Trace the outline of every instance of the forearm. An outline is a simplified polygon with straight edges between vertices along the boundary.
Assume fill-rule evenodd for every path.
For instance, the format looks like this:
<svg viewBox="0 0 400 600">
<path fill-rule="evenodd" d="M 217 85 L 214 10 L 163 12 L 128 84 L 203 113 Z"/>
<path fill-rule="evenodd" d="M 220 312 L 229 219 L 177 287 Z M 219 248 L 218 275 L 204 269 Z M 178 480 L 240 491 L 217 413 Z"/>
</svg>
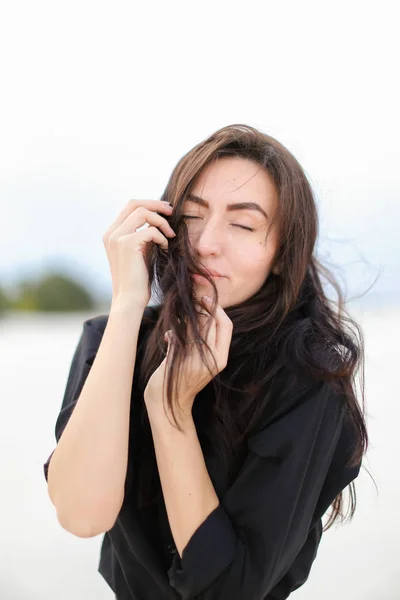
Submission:
<svg viewBox="0 0 400 600">
<path fill-rule="evenodd" d="M 207 470 L 203 454 L 192 417 L 188 417 L 183 425 L 183 434 L 169 422 L 162 408 L 149 410 L 149 420 L 151 427 L 159 473 L 169 522 L 178 552 L 181 557 L 184 549 L 195 531 L 209 515 L 219 504 L 219 500 Z"/>
<path fill-rule="evenodd" d="M 59 521 L 64 528 L 79 536 L 93 536 L 111 528 L 123 502 L 128 456 L 130 402 L 139 328 L 144 311 L 120 304 L 115 304 L 111 308 L 107 324 L 94 361 L 72 414 L 63 432 L 50 462 L 48 476 L 49 495 L 56 509 Z"/>
</svg>

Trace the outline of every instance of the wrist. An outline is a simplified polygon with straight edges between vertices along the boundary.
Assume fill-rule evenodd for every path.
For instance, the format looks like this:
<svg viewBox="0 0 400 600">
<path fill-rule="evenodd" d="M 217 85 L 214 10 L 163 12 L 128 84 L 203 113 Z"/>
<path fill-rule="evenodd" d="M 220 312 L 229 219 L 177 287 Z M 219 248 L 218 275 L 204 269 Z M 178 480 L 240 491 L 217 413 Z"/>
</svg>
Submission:
<svg viewBox="0 0 400 600">
<path fill-rule="evenodd" d="M 171 410 L 161 402 L 159 398 L 152 400 L 150 396 L 145 396 L 144 400 L 150 423 L 156 426 L 164 427 L 167 426 L 175 426 L 175 420 Z M 177 422 L 184 429 L 191 429 L 195 428 L 192 412 L 181 408 L 175 403 L 174 406 L 174 410 Z"/>
<path fill-rule="evenodd" d="M 127 295 L 119 295 L 112 298 L 111 304 L 110 311 L 117 313 L 126 313 L 138 315 L 142 317 L 147 305 L 144 305 L 131 296 Z"/>
</svg>

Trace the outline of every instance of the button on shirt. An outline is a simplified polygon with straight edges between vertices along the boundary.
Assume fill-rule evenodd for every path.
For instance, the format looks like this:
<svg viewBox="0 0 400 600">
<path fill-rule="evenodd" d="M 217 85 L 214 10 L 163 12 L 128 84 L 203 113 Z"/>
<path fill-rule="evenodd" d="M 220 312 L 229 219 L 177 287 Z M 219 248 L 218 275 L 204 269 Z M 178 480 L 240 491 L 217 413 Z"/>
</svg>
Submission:
<svg viewBox="0 0 400 600">
<path fill-rule="evenodd" d="M 344 403 L 324 382 L 315 382 L 277 397 L 276 410 L 263 428 L 248 437 L 245 459 L 233 484 L 228 483 L 224 466 L 208 445 L 204 453 L 206 465 L 220 502 L 193 534 L 183 551 L 182 559 L 177 551 L 170 527 L 163 497 L 152 505 L 137 510 L 133 503 L 128 487 L 135 467 L 135 457 L 129 457 L 123 505 L 113 527 L 104 535 L 98 569 L 119 600 L 191 600 L 283 600 L 307 581 L 322 535 L 322 518 L 338 494 L 358 476 L 361 464 L 354 467 L 346 466 L 355 441 L 354 432 L 344 410 Z M 62 404 L 55 426 L 55 437 L 58 442 L 75 406 L 98 349 L 109 315 L 99 315 L 86 321 L 73 357 Z M 156 307 L 146 307 L 139 333 L 136 365 L 132 388 L 130 436 L 134 428 L 135 411 L 144 400 L 139 399 L 136 378 L 145 342 L 157 315 Z M 201 404 L 195 400 L 193 416 L 199 436 L 203 426 Z M 44 465 L 46 481 L 51 454 Z"/>
</svg>

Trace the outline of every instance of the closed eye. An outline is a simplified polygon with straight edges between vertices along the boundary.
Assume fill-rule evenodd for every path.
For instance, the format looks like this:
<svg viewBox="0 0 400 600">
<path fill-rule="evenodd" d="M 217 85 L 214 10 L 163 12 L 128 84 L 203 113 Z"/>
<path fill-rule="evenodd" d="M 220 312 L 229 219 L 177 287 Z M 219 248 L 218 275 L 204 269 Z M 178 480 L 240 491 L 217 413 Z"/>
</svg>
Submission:
<svg viewBox="0 0 400 600">
<path fill-rule="evenodd" d="M 253 232 L 254 230 L 254 229 L 249 227 L 237 224 L 231 224 L 234 226 Z M 182 218 L 185 219 L 199 219 L 199 217 L 192 216 L 186 215 L 182 215 Z"/>
</svg>

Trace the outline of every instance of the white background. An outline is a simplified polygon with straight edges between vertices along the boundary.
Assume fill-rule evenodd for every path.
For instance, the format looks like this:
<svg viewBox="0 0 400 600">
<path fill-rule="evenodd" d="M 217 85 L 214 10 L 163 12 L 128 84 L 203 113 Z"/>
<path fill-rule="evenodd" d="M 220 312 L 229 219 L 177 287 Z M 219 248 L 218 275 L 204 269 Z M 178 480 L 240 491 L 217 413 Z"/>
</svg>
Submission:
<svg viewBox="0 0 400 600">
<path fill-rule="evenodd" d="M 108 265 L 101 237 L 130 198 L 159 198 L 174 166 L 184 153 L 218 128 L 235 122 L 253 125 L 284 143 L 303 165 L 315 189 L 321 218 L 321 250 L 345 276 L 348 296 L 362 294 L 382 271 L 372 296 L 376 306 L 395 306 L 368 312 L 364 318 L 367 340 L 367 395 L 373 448 L 366 463 L 381 490 L 379 498 L 365 470 L 358 479 L 358 513 L 352 524 L 326 533 L 310 581 L 292 596 L 309 600 L 394 600 L 399 598 L 397 548 L 399 492 L 397 425 L 399 420 L 397 396 L 400 272 L 399 140 L 398 37 L 397 2 L 314 1 L 178 2 L 24 1 L 14 0 L 0 5 L 0 279 L 12 286 L 23 273 L 36 275 L 54 264 L 62 264 L 98 293 L 111 293 Z M 100 539 L 84 540 L 75 538 L 60 528 L 48 496 L 41 467 L 55 444 L 53 432 L 72 356 L 83 320 L 73 316 L 64 321 L 29 316 L 2 324 L 0 339 L 1 456 L 2 490 L 0 501 L 0 596 L 2 600 L 109 599 L 113 596 L 96 571 Z"/>
<path fill-rule="evenodd" d="M 345 279 L 349 297 L 362 294 L 378 279 L 366 300 L 393 301 L 400 291 L 399 194 L 399 133 L 398 44 L 396 2 L 342 1 L 331 2 L 281 1 L 156 2 L 71 0 L 67 2 L 13 0 L 2 5 L 0 17 L 1 94 L 0 103 L 0 278 L 11 287 L 23 273 L 35 276 L 53 265 L 61 265 L 98 293 L 111 294 L 111 279 L 101 236 L 130 198 L 159 198 L 177 161 L 188 150 L 221 126 L 242 122 L 259 128 L 284 143 L 302 163 L 314 187 L 320 208 L 322 256 L 330 259 Z"/>
</svg>

